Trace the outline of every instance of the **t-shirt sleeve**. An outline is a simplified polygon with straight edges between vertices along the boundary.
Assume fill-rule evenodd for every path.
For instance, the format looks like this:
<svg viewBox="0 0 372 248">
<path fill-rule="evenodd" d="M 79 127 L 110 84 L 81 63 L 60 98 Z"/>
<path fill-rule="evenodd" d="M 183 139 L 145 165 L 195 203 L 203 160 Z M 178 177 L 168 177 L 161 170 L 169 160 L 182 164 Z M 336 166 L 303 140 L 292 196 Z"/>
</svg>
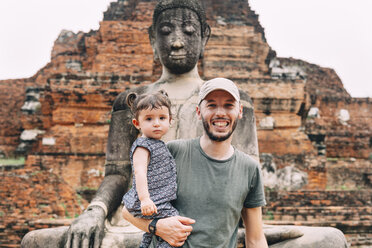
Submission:
<svg viewBox="0 0 372 248">
<path fill-rule="evenodd" d="M 249 192 L 244 202 L 244 207 L 247 208 L 251 208 L 260 207 L 266 205 L 266 202 L 264 193 L 264 189 L 261 171 L 261 170 L 258 164 L 254 169 L 254 174 L 251 181 Z"/>
<path fill-rule="evenodd" d="M 179 143 L 181 143 L 177 140 L 172 140 L 174 141 L 170 141 L 166 143 L 166 145 L 168 149 L 173 157 L 176 157 L 176 153 L 178 152 L 179 148 Z"/>
</svg>

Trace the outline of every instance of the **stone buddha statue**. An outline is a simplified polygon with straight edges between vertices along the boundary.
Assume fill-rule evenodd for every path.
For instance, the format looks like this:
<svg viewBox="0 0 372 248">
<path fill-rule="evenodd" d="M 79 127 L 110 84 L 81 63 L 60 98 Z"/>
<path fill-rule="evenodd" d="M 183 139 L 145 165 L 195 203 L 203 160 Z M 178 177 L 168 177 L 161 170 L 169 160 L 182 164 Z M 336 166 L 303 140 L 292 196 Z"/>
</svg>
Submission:
<svg viewBox="0 0 372 248">
<path fill-rule="evenodd" d="M 197 118 L 195 112 L 198 91 L 204 81 L 200 78 L 197 67 L 198 61 L 202 56 L 211 32 L 210 28 L 206 21 L 205 13 L 198 0 L 160 0 L 155 8 L 152 25 L 149 29 L 149 35 L 155 58 L 160 60 L 162 67 L 161 77 L 155 83 L 133 89 L 137 93 L 153 92 L 162 89 L 167 92 L 172 103 L 173 122 L 170 130 L 165 137 L 165 141 L 183 138 L 193 138 L 202 134 L 202 127 Z M 131 113 L 125 102 L 127 91 L 120 94 L 114 102 L 107 149 L 104 179 L 87 210 L 74 220 L 70 227 L 64 227 L 38 230 L 28 233 L 22 241 L 22 247 L 119 247 L 123 247 L 123 241 L 105 242 L 106 238 L 115 240 L 112 235 L 107 235 L 107 225 L 115 227 L 115 213 L 120 213 L 122 197 L 129 187 L 131 176 L 131 166 L 129 156 L 129 150 L 138 133 L 131 123 Z M 241 92 L 241 99 L 243 106 L 243 118 L 239 123 L 235 132 L 242 135 L 235 135 L 233 142 L 237 148 L 258 159 L 258 149 L 253 108 L 250 99 L 246 93 Z M 269 243 L 282 241 L 289 238 L 300 236 L 303 232 L 271 227 L 265 229 L 266 236 Z M 299 247 L 297 246 L 281 246 L 279 242 L 276 247 Z M 127 243 L 126 247 L 137 247 L 138 243 L 132 246 Z M 119 230 L 118 236 L 122 235 Z"/>
</svg>

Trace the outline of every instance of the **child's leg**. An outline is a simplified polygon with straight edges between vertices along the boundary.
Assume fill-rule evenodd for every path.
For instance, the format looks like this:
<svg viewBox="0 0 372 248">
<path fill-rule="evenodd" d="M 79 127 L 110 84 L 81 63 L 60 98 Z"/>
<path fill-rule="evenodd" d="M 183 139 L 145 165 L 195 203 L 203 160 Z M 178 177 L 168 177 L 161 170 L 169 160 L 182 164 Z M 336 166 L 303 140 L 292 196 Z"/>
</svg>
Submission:
<svg viewBox="0 0 372 248">
<path fill-rule="evenodd" d="M 152 234 L 148 233 L 144 233 L 143 236 L 140 246 L 140 248 L 148 248 L 150 246 L 152 239 Z"/>
</svg>

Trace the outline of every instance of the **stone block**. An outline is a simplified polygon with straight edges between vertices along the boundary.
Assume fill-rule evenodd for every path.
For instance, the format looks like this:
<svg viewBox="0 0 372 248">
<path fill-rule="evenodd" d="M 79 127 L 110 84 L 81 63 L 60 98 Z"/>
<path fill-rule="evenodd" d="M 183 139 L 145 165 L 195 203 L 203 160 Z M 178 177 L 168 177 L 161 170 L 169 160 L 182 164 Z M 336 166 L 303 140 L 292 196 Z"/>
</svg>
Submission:
<svg viewBox="0 0 372 248">
<path fill-rule="evenodd" d="M 257 130 L 258 141 L 259 147 L 259 151 L 263 153 L 270 153 L 278 155 L 291 154 L 295 154 L 312 153 L 314 152 L 314 148 L 309 140 L 305 134 L 297 129 L 293 128 L 289 129 L 260 130 Z"/>
</svg>

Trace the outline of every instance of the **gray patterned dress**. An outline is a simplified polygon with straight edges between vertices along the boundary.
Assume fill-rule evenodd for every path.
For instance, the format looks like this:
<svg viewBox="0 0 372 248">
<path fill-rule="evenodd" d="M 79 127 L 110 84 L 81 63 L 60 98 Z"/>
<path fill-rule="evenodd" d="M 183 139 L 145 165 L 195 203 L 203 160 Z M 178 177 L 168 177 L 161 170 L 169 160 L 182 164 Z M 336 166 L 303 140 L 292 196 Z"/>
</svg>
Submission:
<svg viewBox="0 0 372 248">
<path fill-rule="evenodd" d="M 136 183 L 134 175 L 134 170 L 132 165 L 133 182 L 132 187 L 123 197 L 123 203 L 129 212 L 136 217 L 144 218 L 148 219 L 169 217 L 179 215 L 178 211 L 169 202 L 176 199 L 177 184 L 176 179 L 176 169 L 175 162 L 164 142 L 160 140 L 152 139 L 143 137 L 139 137 L 133 144 L 130 151 L 130 159 L 133 166 L 133 153 L 137 147 L 143 147 L 150 151 L 150 161 L 148 165 L 147 172 L 148 188 L 151 199 L 157 207 L 157 214 L 150 216 L 143 216 L 141 212 L 141 203 L 138 196 L 136 188 Z M 147 247 L 151 244 L 152 236 L 150 233 L 145 233 L 140 247 Z M 158 243 L 157 247 L 172 247 L 166 242 L 162 240 Z"/>
</svg>

